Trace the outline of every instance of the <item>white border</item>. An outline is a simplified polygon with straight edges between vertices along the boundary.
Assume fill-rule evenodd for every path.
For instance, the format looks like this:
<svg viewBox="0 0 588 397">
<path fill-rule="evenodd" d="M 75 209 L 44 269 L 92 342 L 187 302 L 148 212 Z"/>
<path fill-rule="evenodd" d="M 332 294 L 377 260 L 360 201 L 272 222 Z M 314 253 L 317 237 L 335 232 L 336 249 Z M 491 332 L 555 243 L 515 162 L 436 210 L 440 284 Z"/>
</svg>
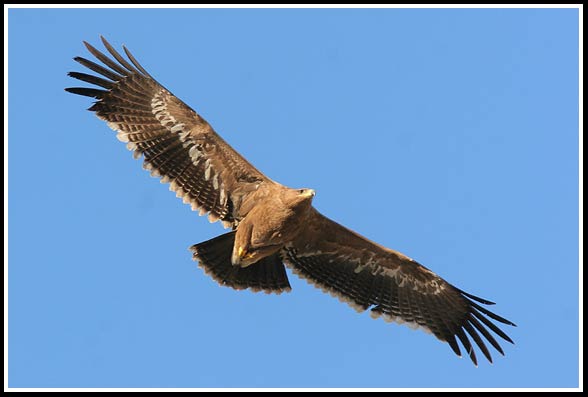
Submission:
<svg viewBox="0 0 588 397">
<path fill-rule="evenodd" d="M 541 4 L 535 5 L 517 4 L 495 5 L 497 4 L 473 5 L 449 4 L 448 5 L 418 4 L 383 5 L 371 4 L 333 5 L 329 4 L 315 5 L 301 5 L 297 4 L 285 5 L 276 4 L 224 5 L 207 4 L 199 5 L 144 5 L 140 7 L 132 4 L 114 5 L 77 5 L 59 4 L 55 5 L 33 4 L 26 5 L 4 4 L 4 11 L 4 392 L 38 392 L 43 391 L 66 392 L 93 391 L 125 392 L 198 391 L 243 391 L 269 392 L 291 390 L 315 392 L 320 391 L 463 391 L 489 390 L 512 391 L 551 391 L 556 392 L 583 391 L 583 200 L 583 4 Z M 412 8 L 416 9 L 433 8 L 461 8 L 465 9 L 482 8 L 574 8 L 579 10 L 579 225 L 579 380 L 579 388 L 523 388 L 8 388 L 8 133 L 8 12 L 10 8 L 145 8 L 245 8 L 308 9 L 331 8 Z"/>
<path fill-rule="evenodd" d="M 326 4 L 201 4 L 195 5 L 173 4 L 150 4 L 138 6 L 134 4 L 112 4 L 108 5 L 100 4 L 81 5 L 59 4 L 52 5 L 38 4 L 28 4 L 24 5 L 16 4 L 7 4 L 4 8 L 94 8 L 139 8 L 143 9 L 154 8 L 212 8 L 216 9 L 233 8 L 241 9 L 245 8 L 252 9 L 260 8 L 271 9 L 289 9 L 293 8 L 302 9 L 339 8 L 337 9 L 376 8 L 412 8 L 416 9 L 431 8 L 461 8 L 465 9 L 482 8 L 558 8 L 576 8 L 582 10 L 582 4 L 538 4 L 534 5 L 524 4 L 448 4 L 441 5 L 435 4 L 400 4 L 396 5 L 386 4 L 344 4 L 340 5 Z"/>
<path fill-rule="evenodd" d="M 579 28 L 579 66 L 579 74 L 578 78 L 579 86 L 579 110 L 579 154 L 579 207 L 578 211 L 579 217 L 579 278 L 578 282 L 579 294 L 579 380 L 579 386 L 578 390 L 583 390 L 583 8 L 580 4 L 578 16 L 579 18 L 578 24 Z"/>
</svg>

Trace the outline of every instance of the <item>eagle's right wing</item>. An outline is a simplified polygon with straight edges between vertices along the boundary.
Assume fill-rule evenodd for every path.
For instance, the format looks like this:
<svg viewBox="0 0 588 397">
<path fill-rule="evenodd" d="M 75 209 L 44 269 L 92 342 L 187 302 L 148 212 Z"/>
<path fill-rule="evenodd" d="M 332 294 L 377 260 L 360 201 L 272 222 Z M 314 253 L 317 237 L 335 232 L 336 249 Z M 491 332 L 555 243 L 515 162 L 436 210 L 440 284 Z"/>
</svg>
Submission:
<svg viewBox="0 0 588 397">
<path fill-rule="evenodd" d="M 118 132 L 118 139 L 127 143 L 127 147 L 134 152 L 135 158 L 144 157 L 144 168 L 151 171 L 152 176 L 160 176 L 162 183 L 169 182 L 172 190 L 195 210 L 199 210 L 201 214 L 208 213 L 211 221 L 222 220 L 225 227 L 235 227 L 238 222 L 239 207 L 251 192 L 255 192 L 261 183 L 274 183 L 254 167 L 224 141 L 203 118 L 161 85 L 140 65 L 127 49 L 123 47 L 130 63 L 121 56 L 103 37 L 102 42 L 115 61 L 85 42 L 86 47 L 104 66 L 80 57 L 73 58 L 79 63 L 103 77 L 70 71 L 69 76 L 95 85 L 102 88 L 66 88 L 68 92 L 98 99 L 89 110 L 93 111 L 113 129 Z"/>
<path fill-rule="evenodd" d="M 457 341 L 461 342 L 473 362 L 477 365 L 477 358 L 470 337 L 490 362 L 493 362 L 485 341 L 489 342 L 499 353 L 504 354 L 502 349 L 490 331 L 512 344 L 511 339 L 489 319 L 508 325 L 515 324 L 481 306 L 493 303 L 462 291 L 410 258 L 371 241 L 327 218 L 314 209 L 295 240 L 285 246 L 282 255 L 283 260 L 297 274 L 326 292 L 330 293 L 360 311 L 371 309 L 372 316 L 407 324 L 412 327 L 421 327 L 449 345 L 456 354 L 462 356 Z"/>
</svg>

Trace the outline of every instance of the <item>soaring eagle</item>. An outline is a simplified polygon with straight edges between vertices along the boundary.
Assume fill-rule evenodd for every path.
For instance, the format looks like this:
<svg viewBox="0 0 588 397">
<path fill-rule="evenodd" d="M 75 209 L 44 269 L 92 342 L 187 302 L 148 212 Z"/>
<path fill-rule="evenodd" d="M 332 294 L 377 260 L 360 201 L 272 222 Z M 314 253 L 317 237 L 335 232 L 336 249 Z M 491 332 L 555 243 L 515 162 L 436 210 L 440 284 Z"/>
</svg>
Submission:
<svg viewBox="0 0 588 397">
<path fill-rule="evenodd" d="M 114 60 L 84 41 L 89 51 L 102 65 L 81 57 L 73 59 L 100 76 L 70 71 L 69 76 L 100 88 L 66 88 L 68 92 L 98 99 L 89 109 L 116 131 L 118 140 L 125 142 L 136 158 L 144 157 L 143 167 L 166 183 L 183 201 L 202 214 L 207 213 L 211 222 L 219 220 L 232 231 L 209 240 L 192 246 L 193 257 L 202 269 L 222 286 L 278 294 L 291 289 L 284 265 L 301 277 L 361 312 L 369 309 L 373 317 L 421 328 L 447 343 L 457 355 L 461 356 L 458 339 L 476 366 L 477 360 L 472 340 L 491 363 L 492 359 L 486 341 L 504 356 L 503 350 L 491 332 L 508 342 L 514 343 L 492 320 L 512 326 L 516 325 L 484 307 L 493 303 L 457 288 L 409 257 L 371 241 L 322 215 L 312 205 L 314 189 L 291 189 L 268 178 L 225 142 L 202 117 L 160 84 L 143 68 L 125 47 L 126 60 L 102 37 L 102 42 Z"/>
</svg>

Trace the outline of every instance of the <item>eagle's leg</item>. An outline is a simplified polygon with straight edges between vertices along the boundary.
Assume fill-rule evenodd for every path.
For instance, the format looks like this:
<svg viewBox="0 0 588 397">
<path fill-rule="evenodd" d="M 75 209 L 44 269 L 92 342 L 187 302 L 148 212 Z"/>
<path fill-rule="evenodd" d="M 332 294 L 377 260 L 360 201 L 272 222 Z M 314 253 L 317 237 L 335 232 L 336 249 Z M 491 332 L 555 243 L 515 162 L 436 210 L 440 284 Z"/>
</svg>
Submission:
<svg viewBox="0 0 588 397">
<path fill-rule="evenodd" d="M 250 288 L 254 291 L 262 290 L 268 293 L 280 293 L 291 289 L 283 263 L 277 253 L 263 258 L 250 266 L 245 267 L 233 266 L 231 259 L 236 232 L 232 231 L 201 243 L 189 247 L 193 254 L 193 259 L 198 261 L 201 268 L 221 285 L 231 287 L 235 289 L 243 289 Z"/>
</svg>

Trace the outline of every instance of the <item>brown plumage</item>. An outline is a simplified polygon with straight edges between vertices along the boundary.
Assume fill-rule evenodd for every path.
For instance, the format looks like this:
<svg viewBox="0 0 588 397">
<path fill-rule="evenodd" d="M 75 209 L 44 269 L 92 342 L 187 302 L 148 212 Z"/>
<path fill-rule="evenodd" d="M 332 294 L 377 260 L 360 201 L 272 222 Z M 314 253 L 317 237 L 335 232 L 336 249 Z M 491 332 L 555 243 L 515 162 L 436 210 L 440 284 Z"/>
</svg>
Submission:
<svg viewBox="0 0 588 397">
<path fill-rule="evenodd" d="M 458 339 L 475 365 L 478 361 L 470 337 L 488 360 L 493 362 L 486 341 L 503 355 L 503 351 L 491 332 L 509 342 L 513 342 L 492 320 L 509 325 L 514 324 L 482 307 L 493 303 L 467 293 L 455 287 L 409 257 L 373 242 L 323 216 L 312 205 L 314 191 L 310 189 L 290 189 L 266 177 L 226 143 L 205 120 L 151 77 L 125 47 L 128 61 L 103 38 L 103 43 L 113 60 L 87 43 L 86 47 L 103 65 L 78 57 L 73 59 L 103 77 L 74 72 L 68 73 L 72 77 L 92 84 L 100 88 L 66 88 L 69 92 L 98 99 L 89 109 L 116 131 L 118 139 L 125 142 L 136 158 L 144 156 L 143 166 L 164 183 L 195 210 L 208 214 L 210 221 L 219 220 L 233 231 L 191 247 L 193 257 L 212 278 L 222 285 L 234 288 L 277 293 L 291 290 L 284 264 L 301 277 L 360 311 L 370 310 L 373 316 L 422 328 L 448 344 L 461 357 Z"/>
</svg>

